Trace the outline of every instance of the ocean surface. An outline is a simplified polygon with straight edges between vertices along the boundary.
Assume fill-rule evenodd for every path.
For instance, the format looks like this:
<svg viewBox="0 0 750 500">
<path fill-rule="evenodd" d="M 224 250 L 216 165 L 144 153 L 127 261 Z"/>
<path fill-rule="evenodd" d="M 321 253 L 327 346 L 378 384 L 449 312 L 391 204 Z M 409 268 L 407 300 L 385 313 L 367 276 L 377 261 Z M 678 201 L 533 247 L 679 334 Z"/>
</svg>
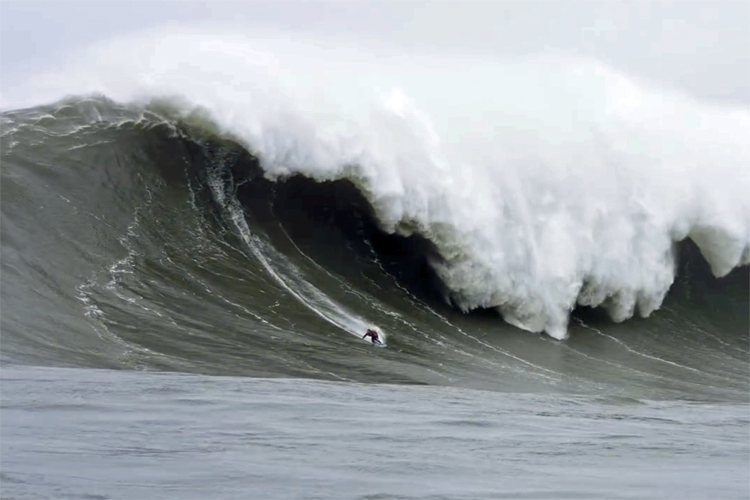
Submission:
<svg viewBox="0 0 750 500">
<path fill-rule="evenodd" d="M 103 62 L 58 81 L 60 95 L 2 111 L 0 199 L 2 200 L 0 494 L 5 499 L 361 498 L 361 499 L 695 498 L 750 499 L 750 208 L 746 109 L 712 108 L 681 96 L 653 93 L 610 69 L 583 62 L 535 60 L 501 67 L 477 64 L 472 75 L 422 63 L 419 70 L 400 60 L 374 68 L 345 52 L 278 42 L 272 58 L 240 41 L 202 43 L 183 65 L 174 55 L 201 37 L 172 35 L 157 43 L 130 40 L 95 50 L 133 56 L 115 67 Z M 360 338 L 370 326 L 380 330 L 388 346 L 378 350 Z M 477 82 L 502 74 L 508 96 Z M 148 64 L 139 65 L 138 51 L 150 47 Z M 327 60 L 327 72 L 312 71 L 313 61 Z M 442 75 L 439 92 L 424 80 Z"/>
</svg>

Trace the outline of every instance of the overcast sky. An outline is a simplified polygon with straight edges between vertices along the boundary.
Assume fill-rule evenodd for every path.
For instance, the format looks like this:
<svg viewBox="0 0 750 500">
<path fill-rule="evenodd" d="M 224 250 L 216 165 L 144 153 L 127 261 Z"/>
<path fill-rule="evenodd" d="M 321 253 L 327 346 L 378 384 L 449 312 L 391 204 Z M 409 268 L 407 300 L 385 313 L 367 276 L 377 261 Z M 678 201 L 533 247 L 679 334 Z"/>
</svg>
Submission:
<svg viewBox="0 0 750 500">
<path fill-rule="evenodd" d="M 4 87 L 18 85 L 35 70 L 53 65 L 63 54 L 91 43 L 135 31 L 155 29 L 167 24 L 190 25 L 214 24 L 248 28 L 268 27 L 313 34 L 340 35 L 352 44 L 377 42 L 406 51 L 446 52 L 501 57 L 556 51 L 592 56 L 630 74 L 686 90 L 700 99 L 750 106 L 750 1 L 619 2 L 614 0 L 595 2 L 546 1 L 424 2 L 393 1 L 387 2 L 355 1 L 321 2 L 281 0 L 263 2 L 106 0 L 72 1 L 0 0 L 0 84 Z"/>
</svg>

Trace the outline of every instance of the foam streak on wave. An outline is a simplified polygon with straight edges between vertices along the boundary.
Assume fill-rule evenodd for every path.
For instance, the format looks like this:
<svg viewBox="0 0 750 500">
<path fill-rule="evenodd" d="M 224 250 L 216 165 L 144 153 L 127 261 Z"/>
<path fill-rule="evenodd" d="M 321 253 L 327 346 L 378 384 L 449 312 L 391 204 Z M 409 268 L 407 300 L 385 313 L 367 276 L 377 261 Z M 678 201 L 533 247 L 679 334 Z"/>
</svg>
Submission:
<svg viewBox="0 0 750 500">
<path fill-rule="evenodd" d="M 247 224 L 241 205 L 234 195 L 234 186 L 226 185 L 225 181 L 218 172 L 221 168 L 220 164 L 212 167 L 208 174 L 209 184 L 215 199 L 226 212 L 233 226 L 247 247 L 275 281 L 304 305 L 323 319 L 359 338 L 360 334 L 370 328 L 378 329 L 382 339 L 386 339 L 385 334 L 377 327 L 371 326 L 367 321 L 355 314 L 347 311 L 302 277 L 294 265 L 286 260 L 284 256 L 275 252 L 271 246 L 252 232 Z"/>
<path fill-rule="evenodd" d="M 201 108 L 222 131 L 241 141 L 260 158 L 269 179 L 300 173 L 319 180 L 348 178 L 358 185 L 376 210 L 383 229 L 404 234 L 419 233 L 434 242 L 443 260 L 432 264 L 450 292 L 447 298 L 460 308 L 495 307 L 515 326 L 565 338 L 569 312 L 576 304 L 606 307 L 616 322 L 638 313 L 645 316 L 658 308 L 674 279 L 673 243 L 690 236 L 696 243 L 718 277 L 750 261 L 749 157 L 750 115 L 747 109 L 711 108 L 674 91 L 652 90 L 595 61 L 555 56 L 509 61 L 455 60 L 441 58 L 373 55 L 322 41 L 295 42 L 280 34 L 251 37 L 193 31 L 172 31 L 108 43 L 94 48 L 76 61 L 65 76 L 56 75 L 46 97 L 97 91 L 124 101 L 179 96 L 184 117 Z"/>
</svg>

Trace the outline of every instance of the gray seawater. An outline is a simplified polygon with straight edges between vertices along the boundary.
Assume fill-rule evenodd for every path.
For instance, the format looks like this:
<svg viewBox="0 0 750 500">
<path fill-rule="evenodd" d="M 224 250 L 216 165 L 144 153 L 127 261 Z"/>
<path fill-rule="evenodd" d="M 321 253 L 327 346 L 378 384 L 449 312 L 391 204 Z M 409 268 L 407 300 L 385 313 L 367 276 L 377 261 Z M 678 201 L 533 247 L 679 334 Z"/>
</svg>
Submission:
<svg viewBox="0 0 750 500">
<path fill-rule="evenodd" d="M 362 196 L 351 182 L 318 183 L 298 176 L 275 184 L 261 177 L 254 157 L 198 118 L 176 119 L 165 102 L 137 108 L 98 97 L 80 97 L 41 107 L 6 112 L 1 115 L 1 328 L 0 491 L 1 498 L 219 498 L 469 498 L 750 498 L 750 281 L 747 267 L 716 280 L 691 242 L 681 245 L 678 278 L 659 312 L 616 325 L 598 310 L 575 310 L 568 340 L 560 342 L 511 328 L 490 310 L 463 315 L 444 303 L 429 262 L 429 243 L 382 233 Z M 387 335 L 388 348 L 375 349 L 358 339 L 368 324 L 377 324 Z"/>
<path fill-rule="evenodd" d="M 513 394 L 440 387 L 341 383 L 299 379 L 266 379 L 96 370 L 6 367 L 3 371 L 2 477 L 4 498 L 151 499 L 259 498 L 270 499 L 393 499 L 610 498 L 746 499 L 750 472 L 747 406 L 737 404 L 637 401 Z"/>
</svg>

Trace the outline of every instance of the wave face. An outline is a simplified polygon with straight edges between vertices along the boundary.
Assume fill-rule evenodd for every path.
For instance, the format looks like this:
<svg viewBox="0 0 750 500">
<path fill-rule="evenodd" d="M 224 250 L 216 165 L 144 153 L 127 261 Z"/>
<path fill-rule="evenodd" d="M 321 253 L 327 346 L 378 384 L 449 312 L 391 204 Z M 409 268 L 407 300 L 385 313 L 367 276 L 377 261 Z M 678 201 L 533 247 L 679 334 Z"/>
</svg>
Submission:
<svg viewBox="0 0 750 500">
<path fill-rule="evenodd" d="M 3 354 L 5 361 L 186 370 L 203 372 L 467 385 L 484 388 L 578 390 L 602 385 L 741 397 L 747 393 L 748 275 L 750 228 L 747 110 L 709 108 L 683 96 L 650 90 L 597 63 L 563 58 L 500 62 L 391 58 L 270 38 L 256 39 L 175 32 L 111 43 L 92 49 L 64 75 L 38 80 L 53 87 L 30 89 L 35 96 L 87 95 L 3 114 Z M 391 348 L 375 355 L 352 341 L 370 325 L 381 326 Z M 500 316 L 513 326 L 570 340 L 561 345 L 499 324 Z M 637 311 L 644 317 L 619 324 Z"/>
</svg>

